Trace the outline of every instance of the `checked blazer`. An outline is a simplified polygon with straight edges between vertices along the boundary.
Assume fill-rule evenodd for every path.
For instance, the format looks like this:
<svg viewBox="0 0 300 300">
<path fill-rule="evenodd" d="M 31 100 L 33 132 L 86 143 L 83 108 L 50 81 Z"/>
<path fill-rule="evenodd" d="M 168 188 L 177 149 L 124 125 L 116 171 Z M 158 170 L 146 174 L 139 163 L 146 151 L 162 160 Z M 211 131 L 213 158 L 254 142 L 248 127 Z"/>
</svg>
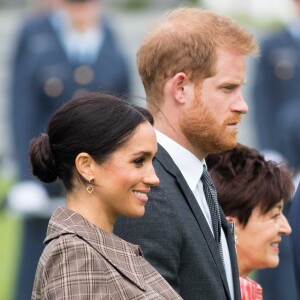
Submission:
<svg viewBox="0 0 300 300">
<path fill-rule="evenodd" d="M 89 222 L 79 214 L 65 208 L 58 208 L 53 214 L 50 220 L 46 238 L 44 242 L 46 246 L 38 264 L 32 296 L 32 300 L 45 299 L 62 299 L 66 300 L 89 299 L 109 299 L 113 300 L 122 299 L 143 299 L 147 300 L 166 299 L 182 299 L 143 257 L 139 247 L 126 242 L 111 233 L 107 233 Z"/>
</svg>

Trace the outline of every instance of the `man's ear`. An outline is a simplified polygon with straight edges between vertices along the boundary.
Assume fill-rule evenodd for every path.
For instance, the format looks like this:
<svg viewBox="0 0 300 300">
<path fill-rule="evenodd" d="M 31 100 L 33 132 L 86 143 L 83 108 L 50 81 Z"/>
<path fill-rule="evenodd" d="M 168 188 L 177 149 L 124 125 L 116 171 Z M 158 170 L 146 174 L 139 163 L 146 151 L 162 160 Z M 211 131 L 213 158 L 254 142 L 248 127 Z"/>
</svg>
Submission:
<svg viewBox="0 0 300 300">
<path fill-rule="evenodd" d="M 94 179 L 93 167 L 91 166 L 96 163 L 95 162 L 94 159 L 87 153 L 83 152 L 78 154 L 75 160 L 75 166 L 79 174 L 83 177 L 88 181 L 90 181 Z"/>
<path fill-rule="evenodd" d="M 174 98 L 178 103 L 182 104 L 186 103 L 186 102 L 188 98 L 191 94 L 192 89 L 191 91 L 192 86 L 193 86 L 188 77 L 184 72 L 180 72 L 173 76 L 171 80 L 171 84 L 172 92 Z"/>
</svg>

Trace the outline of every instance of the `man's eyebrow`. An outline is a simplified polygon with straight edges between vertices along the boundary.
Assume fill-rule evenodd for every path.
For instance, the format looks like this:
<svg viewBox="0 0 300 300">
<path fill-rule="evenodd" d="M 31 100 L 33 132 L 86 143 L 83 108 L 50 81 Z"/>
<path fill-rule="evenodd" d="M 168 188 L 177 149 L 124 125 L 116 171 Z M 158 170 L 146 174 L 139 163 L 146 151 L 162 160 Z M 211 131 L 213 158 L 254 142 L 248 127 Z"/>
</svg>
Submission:
<svg viewBox="0 0 300 300">
<path fill-rule="evenodd" d="M 235 86 L 246 85 L 246 80 L 244 80 L 241 82 L 233 80 L 226 80 L 228 81 L 220 82 L 219 86 L 220 85 L 222 87 L 231 86 Z"/>
</svg>

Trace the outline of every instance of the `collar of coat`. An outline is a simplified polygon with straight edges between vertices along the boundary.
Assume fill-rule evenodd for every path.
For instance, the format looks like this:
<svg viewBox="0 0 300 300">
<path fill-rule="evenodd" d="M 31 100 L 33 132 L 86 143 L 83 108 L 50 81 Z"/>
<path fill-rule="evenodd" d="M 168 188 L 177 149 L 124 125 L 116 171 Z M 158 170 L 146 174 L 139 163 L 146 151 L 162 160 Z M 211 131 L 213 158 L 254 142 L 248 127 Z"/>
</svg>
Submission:
<svg viewBox="0 0 300 300">
<path fill-rule="evenodd" d="M 82 239 L 92 247 L 105 259 L 117 269 L 121 273 L 142 290 L 146 290 L 146 285 L 144 276 L 143 267 L 145 261 L 141 260 L 142 252 L 138 246 L 126 242 L 112 233 L 109 233 L 97 227 L 88 221 L 79 214 L 73 211 L 63 207 L 59 207 L 55 211 L 50 219 L 44 244 L 46 244 L 62 235 L 73 234 Z"/>
</svg>

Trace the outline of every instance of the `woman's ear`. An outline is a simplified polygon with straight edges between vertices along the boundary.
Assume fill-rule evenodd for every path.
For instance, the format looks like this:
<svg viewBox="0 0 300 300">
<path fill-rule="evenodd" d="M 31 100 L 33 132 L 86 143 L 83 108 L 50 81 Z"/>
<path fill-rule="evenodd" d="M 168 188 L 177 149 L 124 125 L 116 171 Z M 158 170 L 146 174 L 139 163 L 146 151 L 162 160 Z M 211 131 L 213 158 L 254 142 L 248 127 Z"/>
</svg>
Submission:
<svg viewBox="0 0 300 300">
<path fill-rule="evenodd" d="M 95 163 L 94 159 L 87 153 L 83 152 L 79 154 L 78 154 L 75 160 L 75 166 L 79 174 L 83 177 L 88 181 L 90 181 L 94 179 L 93 167 L 91 166 Z"/>
<path fill-rule="evenodd" d="M 235 226 L 235 228 L 237 228 L 241 225 L 240 224 L 237 218 L 236 217 L 226 216 L 227 222 L 229 223 L 234 222 Z"/>
<path fill-rule="evenodd" d="M 176 74 L 175 74 L 171 80 L 171 84 L 172 92 L 174 98 L 178 103 L 182 104 L 186 103 L 187 99 L 191 94 L 192 89 L 191 91 L 192 86 L 193 86 L 188 77 L 185 73 L 181 72 Z"/>
<path fill-rule="evenodd" d="M 236 218 L 235 217 L 227 216 L 226 217 L 228 223 L 232 222 L 236 222 Z"/>
</svg>

